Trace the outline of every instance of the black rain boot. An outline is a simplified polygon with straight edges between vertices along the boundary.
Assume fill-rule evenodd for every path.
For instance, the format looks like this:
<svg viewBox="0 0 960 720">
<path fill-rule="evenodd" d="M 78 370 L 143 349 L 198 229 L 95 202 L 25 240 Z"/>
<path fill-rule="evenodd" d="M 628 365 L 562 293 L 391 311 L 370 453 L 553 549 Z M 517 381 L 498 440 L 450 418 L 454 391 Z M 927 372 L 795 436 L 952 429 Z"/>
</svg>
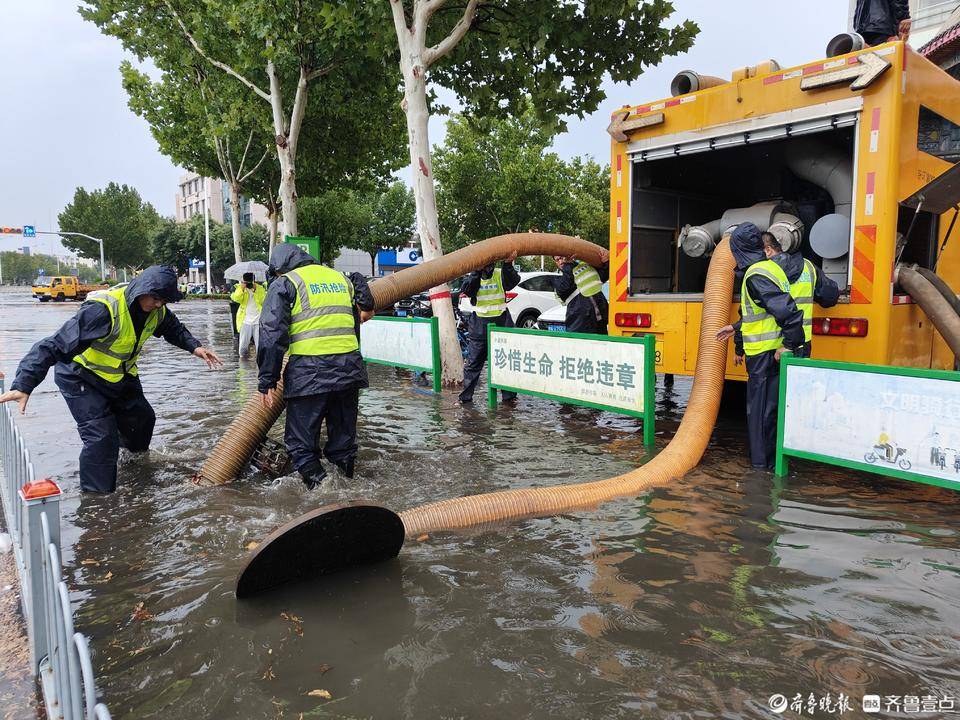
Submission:
<svg viewBox="0 0 960 720">
<path fill-rule="evenodd" d="M 352 479 L 354 475 L 355 458 L 350 458 L 343 461 L 339 461 L 335 463 L 342 474 L 347 478 Z"/>
<path fill-rule="evenodd" d="M 308 490 L 313 490 L 317 489 L 326 477 L 326 473 L 321 463 L 315 462 L 306 465 L 299 470 L 301 477 Z"/>
</svg>

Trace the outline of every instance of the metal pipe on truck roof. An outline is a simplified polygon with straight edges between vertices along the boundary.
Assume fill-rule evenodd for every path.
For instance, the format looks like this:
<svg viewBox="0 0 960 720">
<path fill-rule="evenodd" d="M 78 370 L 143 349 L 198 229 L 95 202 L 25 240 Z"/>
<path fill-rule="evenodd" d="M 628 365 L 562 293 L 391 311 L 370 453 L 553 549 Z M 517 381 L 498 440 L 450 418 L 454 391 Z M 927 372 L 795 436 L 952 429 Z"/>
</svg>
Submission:
<svg viewBox="0 0 960 720">
<path fill-rule="evenodd" d="M 670 86 L 671 96 L 675 97 L 717 86 L 727 84 L 726 80 L 713 76 L 702 75 L 692 70 L 684 70 L 677 74 L 673 79 Z"/>
</svg>

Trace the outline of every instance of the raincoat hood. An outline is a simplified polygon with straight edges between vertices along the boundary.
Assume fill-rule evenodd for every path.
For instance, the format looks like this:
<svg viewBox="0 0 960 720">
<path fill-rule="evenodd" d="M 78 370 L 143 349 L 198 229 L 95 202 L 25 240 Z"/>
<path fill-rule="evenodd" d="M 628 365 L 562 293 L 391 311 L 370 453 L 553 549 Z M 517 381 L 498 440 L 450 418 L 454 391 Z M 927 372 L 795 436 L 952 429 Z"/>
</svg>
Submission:
<svg viewBox="0 0 960 720">
<path fill-rule="evenodd" d="M 274 249 L 270 256 L 269 269 L 275 274 L 279 276 L 291 271 L 299 267 L 310 264 L 318 264 L 318 262 L 314 257 L 297 246 L 289 243 L 280 243 Z"/>
<path fill-rule="evenodd" d="M 752 223 L 746 222 L 737 226 L 731 234 L 730 247 L 737 264 L 737 269 L 743 271 L 751 265 L 765 259 L 760 230 Z"/>
<path fill-rule="evenodd" d="M 802 273 L 805 265 L 803 256 L 798 252 L 794 253 L 782 253 L 776 258 L 780 261 L 778 263 L 785 273 L 789 281 L 793 283 L 797 281 Z"/>
<path fill-rule="evenodd" d="M 154 295 L 169 303 L 176 302 L 182 299 L 183 295 L 179 292 L 177 274 L 174 268 L 168 266 L 156 265 L 147 268 L 141 273 L 130 281 L 126 288 L 124 293 L 127 303 L 131 304 L 139 297 L 145 295 Z"/>
</svg>

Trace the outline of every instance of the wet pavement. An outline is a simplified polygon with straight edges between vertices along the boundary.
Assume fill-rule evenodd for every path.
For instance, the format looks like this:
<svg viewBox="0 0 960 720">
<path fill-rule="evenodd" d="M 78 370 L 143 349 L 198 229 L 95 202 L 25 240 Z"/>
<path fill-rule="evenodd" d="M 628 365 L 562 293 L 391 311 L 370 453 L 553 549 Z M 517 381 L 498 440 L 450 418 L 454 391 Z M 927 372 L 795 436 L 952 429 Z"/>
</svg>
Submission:
<svg viewBox="0 0 960 720">
<path fill-rule="evenodd" d="M 50 375 L 19 420 L 40 473 L 61 477 L 64 561 L 79 630 L 90 636 L 99 686 L 115 718 L 655 718 L 776 717 L 767 707 L 771 695 L 803 696 L 804 709 L 787 717 L 860 717 L 863 694 L 925 698 L 960 703 L 960 494 L 801 462 L 783 482 L 748 467 L 742 414 L 722 418 L 702 466 L 671 486 L 601 508 L 407 544 L 397 561 L 323 582 L 299 584 L 249 602 L 237 603 L 232 588 L 248 547 L 280 524 L 321 504 L 365 497 L 399 510 L 440 498 L 505 488 L 605 478 L 645 461 L 639 420 L 522 397 L 515 409 L 460 408 L 451 393 L 439 398 L 412 385 L 405 371 L 371 367 L 371 388 L 361 396 L 359 476 L 311 493 L 293 476 L 273 482 L 255 473 L 230 486 L 204 489 L 187 482 L 255 386 L 255 363 L 235 359 L 226 303 L 190 300 L 174 307 L 184 323 L 228 361 L 223 372 L 209 372 L 200 360 L 154 339 L 140 364 L 143 386 L 159 417 L 150 456 L 123 458 L 116 495 L 79 497 L 77 467 L 80 440 Z M 38 305 L 26 293 L 0 292 L 0 369 L 10 378 L 29 344 L 54 330 L 76 310 L 76 304 Z M 680 377 L 673 388 L 658 387 L 658 447 L 668 442 L 682 415 L 690 380 Z M 838 714 L 839 694 L 849 697 L 852 710 Z M 917 711 L 901 706 L 901 716 L 942 717 Z"/>
</svg>

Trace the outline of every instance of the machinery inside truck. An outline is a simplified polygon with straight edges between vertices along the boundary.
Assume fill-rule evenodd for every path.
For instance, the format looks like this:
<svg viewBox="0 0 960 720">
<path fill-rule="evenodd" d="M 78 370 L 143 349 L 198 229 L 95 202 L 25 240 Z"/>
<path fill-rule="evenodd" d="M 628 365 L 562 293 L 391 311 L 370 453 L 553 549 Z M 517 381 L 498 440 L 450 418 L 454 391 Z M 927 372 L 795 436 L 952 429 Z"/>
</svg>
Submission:
<svg viewBox="0 0 960 720">
<path fill-rule="evenodd" d="M 855 137 L 855 116 L 822 120 L 831 129 L 797 134 L 783 127 L 768 131 L 765 139 L 748 132 L 718 138 L 704 148 L 679 149 L 662 158 L 654 151 L 633 156 L 630 240 L 630 296 L 663 293 L 693 294 L 702 292 L 710 254 L 723 232 L 748 219 L 764 230 L 771 229 L 790 250 L 799 247 L 804 256 L 812 258 L 843 288 L 847 288 Z"/>
</svg>

